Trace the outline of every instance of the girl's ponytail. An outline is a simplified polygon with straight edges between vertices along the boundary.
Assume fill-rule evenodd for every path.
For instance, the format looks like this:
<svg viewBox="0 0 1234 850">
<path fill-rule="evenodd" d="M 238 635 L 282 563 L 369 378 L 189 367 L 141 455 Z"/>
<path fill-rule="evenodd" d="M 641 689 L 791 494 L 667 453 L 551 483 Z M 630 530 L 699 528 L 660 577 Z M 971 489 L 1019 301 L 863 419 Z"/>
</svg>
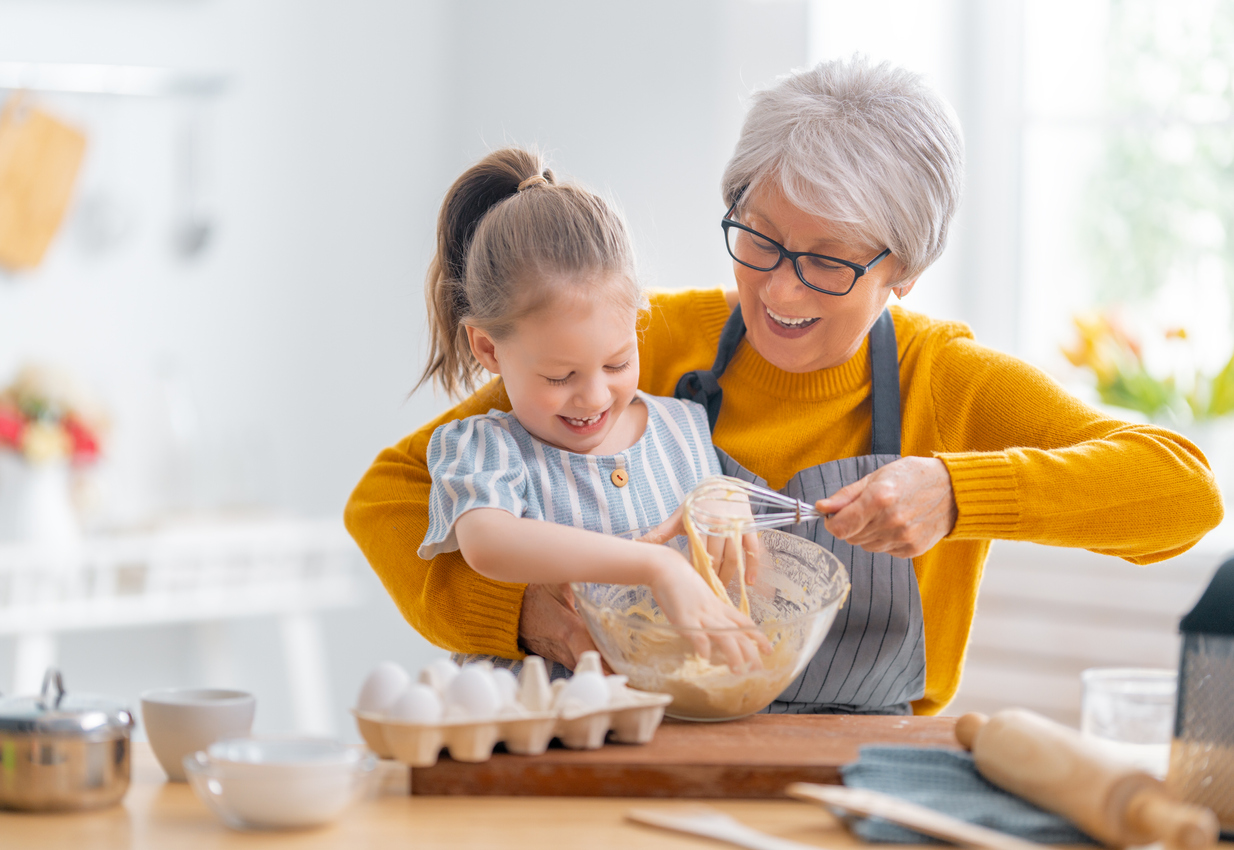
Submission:
<svg viewBox="0 0 1234 850">
<path fill-rule="evenodd" d="M 467 252 L 479 223 L 492 208 L 520 191 L 520 184 L 539 176 L 552 185 L 554 178 L 539 155 L 522 149 L 508 148 L 493 152 L 461 175 L 448 191 L 438 216 L 436 253 L 429 267 L 425 285 L 430 341 L 429 361 L 413 392 L 432 380 L 452 396 L 473 389 L 483 369 L 470 351 L 463 320 L 471 314 L 465 283 Z"/>
<path fill-rule="evenodd" d="M 425 289 L 429 320 L 430 359 L 415 389 L 432 380 L 452 396 L 474 389 L 484 371 L 470 350 L 466 328 L 473 325 L 499 340 L 512 333 L 519 320 L 545 307 L 563 286 L 595 296 L 614 297 L 638 310 L 645 300 L 635 274 L 633 256 L 624 220 L 612 205 L 576 185 L 558 185 L 539 154 L 516 148 L 494 151 L 459 177 L 448 192 L 439 213 L 437 250 L 428 272 Z"/>
</svg>

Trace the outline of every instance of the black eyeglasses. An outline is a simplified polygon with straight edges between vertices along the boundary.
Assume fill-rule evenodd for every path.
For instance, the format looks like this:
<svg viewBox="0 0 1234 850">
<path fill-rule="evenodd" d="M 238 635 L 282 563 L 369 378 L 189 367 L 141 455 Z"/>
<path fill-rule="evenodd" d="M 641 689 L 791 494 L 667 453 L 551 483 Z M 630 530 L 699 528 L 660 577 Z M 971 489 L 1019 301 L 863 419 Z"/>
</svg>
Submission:
<svg viewBox="0 0 1234 850">
<path fill-rule="evenodd" d="M 738 202 L 734 202 L 721 222 L 728 250 L 734 260 L 752 269 L 765 272 L 772 271 L 786 258 L 791 262 L 801 282 L 810 289 L 830 295 L 843 296 L 851 291 L 860 277 L 867 273 L 891 253 L 890 248 L 885 249 L 868 264 L 862 265 L 838 258 L 805 252 L 792 252 L 777 242 L 731 219 Z"/>
</svg>

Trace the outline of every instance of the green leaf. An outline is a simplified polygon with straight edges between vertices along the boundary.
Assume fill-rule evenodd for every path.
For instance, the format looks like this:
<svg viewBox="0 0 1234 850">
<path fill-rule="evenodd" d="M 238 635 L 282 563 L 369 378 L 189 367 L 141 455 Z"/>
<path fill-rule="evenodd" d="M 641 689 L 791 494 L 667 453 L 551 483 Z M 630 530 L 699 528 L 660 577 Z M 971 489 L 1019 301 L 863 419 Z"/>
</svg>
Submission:
<svg viewBox="0 0 1234 850">
<path fill-rule="evenodd" d="M 1205 418 L 1216 418 L 1234 412 L 1234 355 L 1223 368 L 1212 380 L 1210 399 Z"/>
</svg>

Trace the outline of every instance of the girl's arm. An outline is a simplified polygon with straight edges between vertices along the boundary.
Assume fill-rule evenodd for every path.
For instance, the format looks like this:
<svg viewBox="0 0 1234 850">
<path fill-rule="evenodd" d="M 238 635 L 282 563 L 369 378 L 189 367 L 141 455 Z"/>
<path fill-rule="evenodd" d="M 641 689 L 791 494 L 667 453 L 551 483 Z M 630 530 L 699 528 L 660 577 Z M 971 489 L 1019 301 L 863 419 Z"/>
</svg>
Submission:
<svg viewBox="0 0 1234 850">
<path fill-rule="evenodd" d="M 453 651 L 522 658 L 518 643 L 525 586 L 495 581 L 473 572 L 457 550 L 424 560 L 416 552 L 429 526 L 429 495 L 432 483 L 425 455 L 433 431 L 445 422 L 487 412 L 491 408 L 508 411 L 511 407 L 498 379 L 493 381 L 459 404 L 379 454 L 352 492 L 344 512 L 345 525 L 405 619 L 423 636 L 437 646 Z M 654 294 L 640 345 L 640 389 L 655 395 L 671 395 L 677 380 L 683 372 L 711 366 L 717 341 L 729 309 L 722 292 L 679 291 Z M 546 655 L 546 647 L 537 634 L 523 632 L 524 641 Z M 582 630 L 581 622 L 568 625 L 576 633 Z M 546 595 L 538 586 L 530 592 Z M 537 626 L 537 631 L 561 632 Z M 543 605 L 534 611 L 549 611 Z"/>
<path fill-rule="evenodd" d="M 715 629 L 751 628 L 750 636 L 742 635 L 721 640 L 719 648 L 730 665 L 744 668 L 757 660 L 758 647 L 770 652 L 770 645 L 749 619 L 725 601 L 718 598 L 680 553 L 666 546 L 640 542 L 539 520 L 516 517 L 502 509 L 482 508 L 466 511 L 454 524 L 461 553 L 476 572 L 497 581 L 538 583 L 593 582 L 648 586 L 664 614 L 673 624 L 688 628 Z M 707 638 L 700 635 L 699 654 L 710 655 Z"/>
</svg>

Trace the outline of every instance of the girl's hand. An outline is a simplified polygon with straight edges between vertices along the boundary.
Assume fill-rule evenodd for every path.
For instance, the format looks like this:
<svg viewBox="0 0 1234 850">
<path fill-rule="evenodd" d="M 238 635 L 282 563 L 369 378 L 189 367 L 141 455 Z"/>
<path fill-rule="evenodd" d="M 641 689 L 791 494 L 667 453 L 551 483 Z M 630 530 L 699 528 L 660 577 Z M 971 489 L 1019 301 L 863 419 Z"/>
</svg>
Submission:
<svg viewBox="0 0 1234 850">
<path fill-rule="evenodd" d="M 739 554 L 730 536 L 716 537 L 703 534 L 703 538 L 712 564 L 723 584 L 727 586 L 736 573 Z M 639 539 L 644 542 L 664 543 L 676 536 L 685 534 L 682 507 L 679 506 L 668 519 Z M 745 562 L 745 582 L 751 587 L 757 579 L 761 549 L 756 532 L 742 534 L 742 545 Z M 749 513 L 748 503 L 731 502 L 732 509 L 740 515 Z"/>
<path fill-rule="evenodd" d="M 888 464 L 815 504 L 820 513 L 833 515 L 824 522 L 827 530 L 836 537 L 870 552 L 888 553 L 896 557 L 911 558 L 928 551 L 954 528 L 958 513 L 949 473 L 944 463 L 937 458 L 905 457 Z"/>
<path fill-rule="evenodd" d="M 699 656 L 711 659 L 714 644 L 732 671 L 739 672 L 761 667 L 760 653 L 771 653 L 770 641 L 749 618 L 715 595 L 707 584 L 677 552 L 666 547 L 654 548 L 653 578 L 649 584 L 657 603 L 672 624 L 685 628 L 707 630 L 693 633 L 691 639 Z"/>
</svg>

